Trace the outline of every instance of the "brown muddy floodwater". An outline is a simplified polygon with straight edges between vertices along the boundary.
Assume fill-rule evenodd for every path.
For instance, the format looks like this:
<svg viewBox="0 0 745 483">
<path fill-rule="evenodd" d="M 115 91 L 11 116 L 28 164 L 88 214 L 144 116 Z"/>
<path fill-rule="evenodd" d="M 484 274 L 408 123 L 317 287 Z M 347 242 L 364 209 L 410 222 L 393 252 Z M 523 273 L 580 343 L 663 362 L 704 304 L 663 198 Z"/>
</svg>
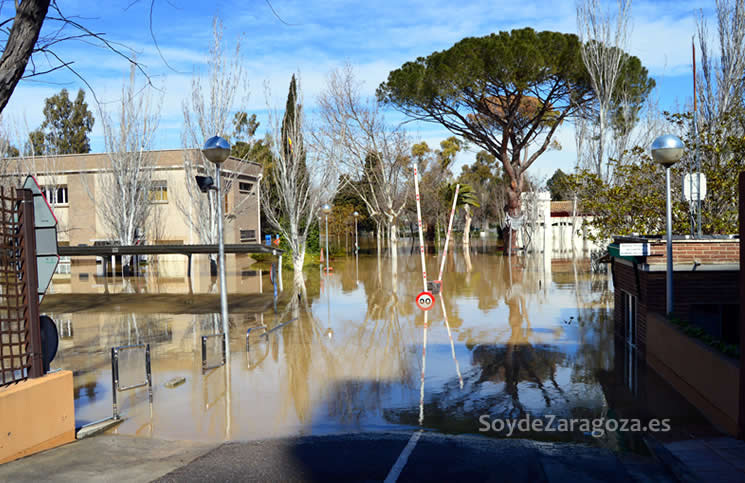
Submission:
<svg viewBox="0 0 745 483">
<path fill-rule="evenodd" d="M 479 433 L 479 417 L 500 418 L 539 417 L 580 418 L 652 416 L 690 419 L 686 408 L 661 415 L 645 401 L 655 399 L 638 393 L 638 363 L 614 341 L 612 326 L 613 288 L 607 273 L 591 273 L 588 260 L 556 260 L 546 264 L 541 256 L 504 257 L 500 255 L 472 253 L 469 260 L 460 250 L 447 256 L 443 294 L 428 315 L 426 358 L 422 399 L 421 375 L 425 316 L 415 305 L 414 297 L 422 288 L 420 258 L 407 250 L 394 259 L 387 255 L 340 256 L 332 261 L 333 271 L 328 277 L 315 267 L 306 271 L 305 290 L 294 290 L 292 272 L 285 271 L 275 312 L 269 273 L 251 268 L 251 259 L 229 257 L 230 349 L 228 364 L 203 373 L 201 366 L 201 336 L 221 332 L 216 280 L 199 271 L 191 282 L 184 277 L 158 277 L 156 273 L 129 279 L 95 276 L 95 267 L 74 264 L 70 275 L 57 278 L 41 309 L 58 323 L 62 343 L 53 367 L 74 370 L 76 419 L 78 426 L 112 415 L 111 347 L 142 343 L 151 344 L 153 403 L 143 388 L 118 393 L 119 411 L 126 419 L 113 432 L 159 438 L 222 441 L 354 431 L 410 429 L 421 425 L 426 429 L 457 433 Z M 578 431 L 567 433 L 524 433 L 520 436 L 548 440 L 599 441 Z M 137 381 L 142 375 L 133 367 L 121 367 L 122 378 Z M 436 255 L 427 256 L 428 272 L 435 274 L 439 265 Z M 661 407 L 681 407 L 665 394 Z M 171 389 L 164 384 L 181 376 L 185 382 Z M 208 360 L 220 359 L 212 344 L 208 344 Z M 609 446 L 627 445 L 618 437 Z M 125 356 L 120 364 L 132 364 Z"/>
</svg>

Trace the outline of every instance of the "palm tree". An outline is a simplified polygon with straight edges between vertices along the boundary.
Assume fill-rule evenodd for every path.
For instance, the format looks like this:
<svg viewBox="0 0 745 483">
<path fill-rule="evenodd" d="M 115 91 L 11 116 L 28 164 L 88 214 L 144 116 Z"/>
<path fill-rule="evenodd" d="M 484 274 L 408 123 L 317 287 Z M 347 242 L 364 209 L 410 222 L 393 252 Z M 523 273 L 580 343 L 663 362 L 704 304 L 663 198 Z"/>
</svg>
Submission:
<svg viewBox="0 0 745 483">
<path fill-rule="evenodd" d="M 456 211 L 461 207 L 463 207 L 465 214 L 465 224 L 463 236 L 463 243 L 464 247 L 468 247 L 470 244 L 470 229 L 472 220 L 471 211 L 471 207 L 480 207 L 480 204 L 476 194 L 470 184 L 464 183 L 460 183 L 460 187 L 457 201 L 456 202 Z M 446 188 L 446 195 L 447 205 L 451 206 L 456 187 L 455 183 L 449 183 Z"/>
</svg>

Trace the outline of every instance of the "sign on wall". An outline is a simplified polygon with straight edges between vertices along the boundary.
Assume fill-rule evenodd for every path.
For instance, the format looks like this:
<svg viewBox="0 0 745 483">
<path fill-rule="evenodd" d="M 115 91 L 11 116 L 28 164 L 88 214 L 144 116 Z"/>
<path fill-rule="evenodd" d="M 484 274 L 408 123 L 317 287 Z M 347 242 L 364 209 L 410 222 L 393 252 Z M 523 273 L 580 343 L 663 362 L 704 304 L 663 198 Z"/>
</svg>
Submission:
<svg viewBox="0 0 745 483">
<path fill-rule="evenodd" d="M 37 273 L 39 302 L 41 302 L 59 262 L 57 239 L 57 220 L 38 183 L 33 176 L 27 176 L 22 188 L 33 191 L 34 218 L 36 245 Z"/>
<path fill-rule="evenodd" d="M 619 243 L 619 256 L 649 256 L 651 253 L 650 248 L 648 243 Z"/>
</svg>

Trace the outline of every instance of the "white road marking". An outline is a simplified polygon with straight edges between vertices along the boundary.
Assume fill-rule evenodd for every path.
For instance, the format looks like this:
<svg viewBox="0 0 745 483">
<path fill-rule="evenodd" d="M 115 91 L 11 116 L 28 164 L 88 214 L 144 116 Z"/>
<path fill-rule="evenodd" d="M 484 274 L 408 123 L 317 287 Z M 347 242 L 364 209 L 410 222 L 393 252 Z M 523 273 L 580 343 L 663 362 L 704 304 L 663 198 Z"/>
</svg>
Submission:
<svg viewBox="0 0 745 483">
<path fill-rule="evenodd" d="M 420 430 L 412 434 L 410 439 L 384 481 L 384 483 L 395 483 L 397 480 L 406 464 L 409 457 L 417 443 L 421 435 L 422 431 Z"/>
</svg>

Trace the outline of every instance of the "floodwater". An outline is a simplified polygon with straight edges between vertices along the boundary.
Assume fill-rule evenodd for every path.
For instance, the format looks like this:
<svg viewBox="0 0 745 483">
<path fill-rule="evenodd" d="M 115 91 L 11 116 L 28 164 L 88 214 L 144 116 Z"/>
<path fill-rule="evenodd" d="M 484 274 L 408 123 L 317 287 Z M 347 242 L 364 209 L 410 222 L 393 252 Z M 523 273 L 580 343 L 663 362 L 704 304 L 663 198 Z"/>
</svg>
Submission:
<svg viewBox="0 0 745 483">
<path fill-rule="evenodd" d="M 415 296 L 423 289 L 419 254 L 411 255 L 408 247 L 395 258 L 374 253 L 335 257 L 329 276 L 318 267 L 307 269 L 305 287 L 294 287 L 292 272 L 285 270 L 275 309 L 271 274 L 252 268 L 249 257 L 228 257 L 229 296 L 231 308 L 227 365 L 202 370 L 202 337 L 221 332 L 215 280 L 199 270 L 191 281 L 183 277 L 158 277 L 156 273 L 136 278 L 94 276 L 95 266 L 73 265 L 69 280 L 57 278 L 41 309 L 58 322 L 61 348 L 51 367 L 74 370 L 76 421 L 78 426 L 112 416 L 111 347 L 145 343 L 150 345 L 153 396 L 150 404 L 146 386 L 117 393 L 118 411 L 126 419 L 113 432 L 170 439 L 211 440 L 249 440 L 283 436 L 422 428 L 453 433 L 480 433 L 480 418 L 594 418 L 641 414 L 650 418 L 650 411 L 633 409 L 638 388 L 636 364 L 614 343 L 612 286 L 607 273 L 592 273 L 588 260 L 545 260 L 540 256 L 504 257 L 498 254 L 452 252 L 446 257 L 443 292 L 427 315 L 415 306 Z M 144 382 L 144 351 L 124 348 L 118 357 L 121 386 Z M 521 432 L 521 437 L 555 441 L 603 441 L 583 430 L 563 432 Z M 206 365 L 220 364 L 222 357 L 218 337 L 205 338 Z M 427 256 L 428 273 L 436 274 L 440 265 L 436 253 Z M 687 409 L 673 411 L 672 417 L 691 421 Z M 682 407 L 666 396 L 662 408 Z M 167 388 L 167 382 L 184 377 L 182 384 Z"/>
</svg>

